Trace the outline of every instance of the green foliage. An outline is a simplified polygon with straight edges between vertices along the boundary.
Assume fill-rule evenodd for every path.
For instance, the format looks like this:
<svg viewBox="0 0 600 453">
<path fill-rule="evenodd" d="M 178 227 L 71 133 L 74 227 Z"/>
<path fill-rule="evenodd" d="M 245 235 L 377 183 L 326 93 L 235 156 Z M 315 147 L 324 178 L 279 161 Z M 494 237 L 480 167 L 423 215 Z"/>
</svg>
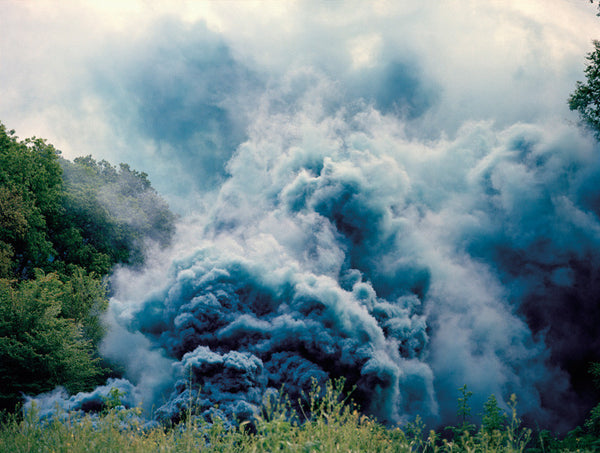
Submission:
<svg viewBox="0 0 600 453">
<path fill-rule="evenodd" d="M 589 448 L 595 451 L 600 451 L 600 402 L 591 411 L 582 428 L 577 429 L 570 433 L 568 437 L 575 446 Z M 600 389 L 600 363 L 595 362 L 590 365 L 590 373 L 597 388 Z"/>
<path fill-rule="evenodd" d="M 459 437 L 465 435 L 470 435 L 476 428 L 473 424 L 468 421 L 471 414 L 471 409 L 469 401 L 473 394 L 472 392 L 467 390 L 467 386 L 466 384 L 459 388 L 460 394 L 458 398 L 458 402 L 457 415 L 461 423 L 457 426 L 446 427 L 446 429 L 453 432 L 454 437 Z"/>
<path fill-rule="evenodd" d="M 595 437 L 600 438 L 600 403 L 592 409 L 588 418 L 585 422 L 584 427 L 588 433 Z"/>
<path fill-rule="evenodd" d="M 51 451 L 87 452 L 102 451 L 137 452 L 155 451 L 168 452 L 191 451 L 214 452 L 406 452 L 497 452 L 514 453 L 528 451 L 556 452 L 561 451 L 598 451 L 593 448 L 571 448 L 544 432 L 539 435 L 544 441 L 528 450 L 531 431 L 521 427 L 516 412 L 516 397 L 512 396 L 507 404 L 511 410 L 510 420 L 498 416 L 498 404 L 494 397 L 487 400 L 484 410 L 493 422 L 502 421 L 499 425 L 489 424 L 447 439 L 442 438 L 432 430 L 425 437 L 425 425 L 418 417 L 403 430 L 397 427 L 386 427 L 372 418 L 362 414 L 343 392 L 344 380 L 328 382 L 324 389 L 315 384 L 301 402 L 301 413 L 306 417 L 303 423 L 283 391 L 265 398 L 261 412 L 254 418 L 252 430 L 248 421 L 235 425 L 227 424 L 217 417 L 209 421 L 193 415 L 193 408 L 188 408 L 188 414 L 179 424 L 169 427 L 144 428 L 139 409 L 119 409 L 120 396 L 117 390 L 106 399 L 111 402 L 101 416 L 81 416 L 58 414 L 52 421 L 40 421 L 34 411 L 29 412 L 22 421 L 12 416 L 0 425 L 0 452 Z M 461 399 L 468 393 L 462 392 Z"/>
<path fill-rule="evenodd" d="M 83 336 L 95 346 L 98 345 L 104 334 L 105 330 L 101 320 L 101 316 L 106 310 L 108 306 L 108 302 L 106 294 L 106 285 L 99 279 L 95 276 L 86 274 L 81 268 L 74 267 L 71 274 L 68 278 L 62 277 L 63 281 L 63 289 L 60 300 L 62 307 L 60 315 L 64 318 L 71 319 L 80 323 Z"/>
<path fill-rule="evenodd" d="M 458 407 L 457 414 L 463 425 L 468 425 L 467 421 L 471 414 L 471 410 L 470 406 L 469 401 L 473 394 L 472 392 L 467 390 L 467 386 L 465 383 L 459 390 L 461 394 L 458 399 Z"/>
<path fill-rule="evenodd" d="M 117 388 L 113 386 L 109 392 L 108 396 L 104 398 L 104 406 L 107 412 L 118 408 L 122 405 L 122 398 L 126 394 Z"/>
<path fill-rule="evenodd" d="M 132 170 L 127 164 L 120 164 L 118 169 L 105 161 L 96 162 L 91 156 L 75 158 L 73 163 L 63 159 L 59 160 L 63 169 L 66 190 L 64 201 L 68 220 L 80 233 L 80 237 L 72 237 L 72 240 L 78 241 L 109 259 L 109 266 L 117 262 L 133 264 L 142 264 L 144 241 L 151 240 L 162 246 L 167 246 L 174 232 L 174 217 L 165 202 L 152 187 L 145 173 Z M 85 264 L 90 259 L 85 250 L 80 250 L 78 255 L 70 255 L 72 248 L 65 245 L 60 252 L 74 262 Z"/>
<path fill-rule="evenodd" d="M 467 390 L 467 386 L 463 385 L 459 390 L 457 414 L 461 422 L 456 426 L 452 426 L 445 428 L 452 433 L 451 439 L 442 439 L 441 443 L 433 444 L 428 447 L 424 444 L 422 451 L 436 451 L 439 447 L 441 451 L 464 452 L 523 452 L 530 442 L 531 432 L 529 428 L 521 427 L 521 421 L 517 415 L 517 402 L 516 395 L 512 394 L 507 404 L 511 411 L 510 420 L 500 408 L 495 395 L 490 395 L 483 407 L 482 425 L 478 427 L 468 421 L 471 414 L 470 399 L 473 393 Z M 428 441 L 436 438 L 435 433 L 431 432 Z"/>
<path fill-rule="evenodd" d="M 507 417 L 505 413 L 503 413 L 498 405 L 496 397 L 492 393 L 484 405 L 484 411 L 482 421 L 482 430 L 491 435 L 496 431 L 500 431 L 505 426 Z"/>
<path fill-rule="evenodd" d="M 62 185 L 61 170 L 57 160 L 57 151 L 43 140 L 35 138 L 19 141 L 12 131 L 7 132 L 5 126 L 0 123 L 0 205 L 2 214 L 0 216 L 0 248 L 2 252 L 2 277 L 7 277 L 9 273 L 19 277 L 33 277 L 35 267 L 46 269 L 53 259 L 54 251 L 48 234 L 60 220 L 62 211 L 61 202 Z M 7 256 L 11 262 L 6 262 Z"/>
<path fill-rule="evenodd" d="M 597 138 L 600 138 L 600 41 L 594 41 L 594 51 L 588 53 L 586 58 L 588 62 L 585 70 L 586 82 L 577 82 L 575 91 L 570 97 L 568 101 L 570 109 L 578 112 L 584 124 L 591 128 Z"/>
<path fill-rule="evenodd" d="M 151 240 L 162 246 L 167 246 L 174 232 L 174 217 L 166 203 L 151 186 L 146 174 L 132 169 L 126 164 L 115 167 L 105 161 L 96 162 L 91 156 L 76 158 L 73 163 L 60 157 L 60 152 L 44 140 L 36 138 L 20 140 L 0 122 L 0 277 L 32 278 L 36 268 L 49 272 L 56 271 L 62 274 L 69 274 L 72 264 L 84 269 L 89 273 L 106 275 L 115 263 L 142 264 L 145 241 Z"/>
<path fill-rule="evenodd" d="M 511 411 L 511 416 L 506 431 L 507 445 L 512 451 L 523 452 L 531 437 L 531 430 L 527 428 L 521 428 L 521 421 L 517 416 L 517 398 L 515 394 L 512 394 L 509 401 L 507 403 Z"/>
<path fill-rule="evenodd" d="M 34 394 L 51 390 L 58 385 L 62 385 L 70 391 L 89 390 L 99 373 L 98 360 L 94 357 L 92 341 L 84 336 L 83 324 L 75 320 L 63 317 L 63 302 L 72 298 L 71 289 L 54 274 L 44 275 L 38 273 L 37 278 L 22 282 L 15 287 L 6 279 L 0 279 L 0 408 L 11 409 L 19 401 L 21 393 Z"/>
<path fill-rule="evenodd" d="M 544 452 L 553 451 L 568 452 L 595 452 L 600 451 L 600 404 L 597 404 L 591 411 L 583 426 L 578 426 L 561 439 L 546 430 L 541 431 L 535 440 L 535 446 L 529 451 L 534 452 Z M 594 380 L 595 385 L 600 388 L 600 363 L 592 363 L 590 367 L 590 373 Z"/>
<path fill-rule="evenodd" d="M 104 371 L 96 349 L 105 331 L 100 320 L 107 307 L 107 291 L 103 279 L 116 263 L 142 264 L 146 241 L 153 241 L 163 246 L 167 245 L 174 231 L 174 216 L 152 187 L 145 173 L 139 172 L 122 163 L 118 169 L 105 161 L 97 162 L 89 156 L 77 159 L 72 163 L 60 157 L 60 152 L 43 139 L 35 138 L 20 140 L 0 122 L 0 409 L 13 409 L 21 399 L 21 394 L 34 394 L 50 390 L 59 384 L 72 392 L 91 389 Z"/>
<path fill-rule="evenodd" d="M 307 397 L 307 404 L 315 410 L 303 425 L 291 420 L 297 420 L 289 402 L 283 393 L 266 399 L 264 408 L 255 420 L 255 430 L 248 429 L 248 423 L 231 426 L 216 418 L 208 422 L 200 417 L 194 417 L 190 414 L 179 424 L 169 428 L 160 427 L 144 430 L 138 409 L 122 410 L 109 409 L 99 417 L 86 416 L 80 417 L 58 414 L 54 420 L 43 422 L 39 420 L 33 410 L 21 421 L 13 417 L 0 426 L 0 451 L 14 452 L 35 451 L 103 452 L 107 451 L 134 452 L 160 451 L 165 452 L 195 451 L 210 452 L 353 452 L 398 452 L 417 451 L 409 447 L 409 441 L 399 428 L 388 429 L 371 418 L 360 414 L 353 405 L 342 403 L 347 400 L 340 392 L 343 385 L 339 381 L 327 385 L 325 389 L 314 388 Z"/>
</svg>

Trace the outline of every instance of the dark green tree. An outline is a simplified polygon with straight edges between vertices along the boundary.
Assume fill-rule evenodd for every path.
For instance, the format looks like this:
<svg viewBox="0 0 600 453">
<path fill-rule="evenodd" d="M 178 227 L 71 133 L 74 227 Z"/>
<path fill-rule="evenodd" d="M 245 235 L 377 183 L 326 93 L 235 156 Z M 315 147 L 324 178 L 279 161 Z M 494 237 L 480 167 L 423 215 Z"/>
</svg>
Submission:
<svg viewBox="0 0 600 453">
<path fill-rule="evenodd" d="M 60 281 L 56 274 L 38 274 L 36 278 L 24 281 L 15 287 L 6 279 L 0 280 L 0 409 L 12 409 L 19 402 L 22 394 L 35 394 L 51 390 L 57 385 L 61 385 L 71 392 L 88 390 L 92 387 L 101 371 L 99 364 L 99 359 L 95 357 L 92 341 L 85 337 L 83 324 L 75 320 L 63 316 L 63 301 L 72 297 L 72 288 Z"/>
<path fill-rule="evenodd" d="M 49 272 L 55 271 L 69 275 L 77 266 L 101 276 L 107 274 L 115 263 L 142 264 L 146 244 L 149 240 L 166 247 L 174 232 L 174 217 L 166 203 L 153 188 L 145 173 L 131 169 L 126 163 L 117 168 L 105 161 L 96 162 L 91 156 L 76 158 L 73 163 L 60 157 L 60 152 L 44 140 L 36 138 L 20 140 L 0 122 L 0 277 L 31 278 L 37 268 Z"/>
<path fill-rule="evenodd" d="M 600 138 L 600 41 L 594 41 L 594 51 L 588 53 L 586 58 L 588 62 L 584 71 L 586 78 L 586 82 L 578 81 L 574 92 L 569 98 L 568 103 L 571 110 L 578 112 L 584 124 L 592 130 L 597 138 Z"/>
<path fill-rule="evenodd" d="M 0 122 L 0 409 L 13 409 L 25 394 L 34 394 L 50 390 L 59 384 L 72 392 L 91 389 L 108 371 L 99 357 L 97 347 L 104 333 L 101 317 L 108 305 L 105 277 L 116 263 L 139 265 L 143 262 L 145 246 L 149 240 L 166 247 L 174 231 L 175 218 L 164 201 L 151 186 L 146 174 L 132 169 L 126 164 L 115 167 L 105 161 L 97 162 L 90 156 L 79 158 L 72 162 L 62 158 L 59 151 L 42 139 L 35 138 L 20 140 Z"/>
<path fill-rule="evenodd" d="M 43 140 L 35 138 L 19 141 L 12 131 L 8 131 L 0 122 L 0 205 L 4 208 L 0 217 L 0 247 L 3 263 L 2 268 L 6 271 L 6 256 L 10 257 L 11 264 L 9 268 L 15 276 L 28 278 L 32 276 L 35 268 L 46 269 L 54 259 L 54 251 L 49 235 L 60 221 L 62 210 L 62 172 L 57 159 L 57 151 Z"/>
</svg>

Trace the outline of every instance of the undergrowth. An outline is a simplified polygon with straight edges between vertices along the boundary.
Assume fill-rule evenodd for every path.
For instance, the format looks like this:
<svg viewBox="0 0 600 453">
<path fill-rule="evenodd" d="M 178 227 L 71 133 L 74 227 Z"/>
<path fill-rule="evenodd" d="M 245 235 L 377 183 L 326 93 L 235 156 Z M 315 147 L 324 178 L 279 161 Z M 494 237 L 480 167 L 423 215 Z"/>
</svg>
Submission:
<svg viewBox="0 0 600 453">
<path fill-rule="evenodd" d="M 597 436 L 584 428 L 579 428 L 560 441 L 545 430 L 534 436 L 531 430 L 522 426 L 517 414 L 517 398 L 513 395 L 507 403 L 511 413 L 503 414 L 493 394 L 484 406 L 482 422 L 479 427 L 469 422 L 471 410 L 469 404 L 471 393 L 464 387 L 460 389 L 458 412 L 460 423 L 440 432 L 428 431 L 420 417 L 400 428 L 387 427 L 370 417 L 360 413 L 357 407 L 344 393 L 344 380 L 328 382 L 323 389 L 315 383 L 309 393 L 302 398 L 298 405 L 293 405 L 283 391 L 265 398 L 262 409 L 253 420 L 232 425 L 218 418 L 207 420 L 189 409 L 178 424 L 169 427 L 144 425 L 139 408 L 124 409 L 119 404 L 117 393 L 112 394 L 103 413 L 94 415 L 58 414 L 51 420 L 41 420 L 34 409 L 20 418 L 15 415 L 6 416 L 0 426 L 0 452 L 197 452 L 398 452 L 509 452 L 598 451 L 600 447 Z"/>
</svg>

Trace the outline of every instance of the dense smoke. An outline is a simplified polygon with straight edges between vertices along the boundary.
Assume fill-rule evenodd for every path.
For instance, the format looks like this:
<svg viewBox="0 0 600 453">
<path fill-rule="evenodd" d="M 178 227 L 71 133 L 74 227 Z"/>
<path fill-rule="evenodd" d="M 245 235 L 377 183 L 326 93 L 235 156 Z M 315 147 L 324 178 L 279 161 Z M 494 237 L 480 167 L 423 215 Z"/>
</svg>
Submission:
<svg viewBox="0 0 600 453">
<path fill-rule="evenodd" d="M 106 124 L 127 128 L 142 152 L 130 152 L 137 169 L 145 158 L 154 165 L 158 184 L 199 205 L 196 215 L 183 219 L 173 248 L 150 255 L 142 272 L 121 267 L 111 279 L 115 291 L 107 319 L 111 328 L 102 348 L 107 358 L 125 366 L 125 380 L 116 383 L 130 394 L 127 404 L 141 404 L 154 418 L 176 420 L 191 401 L 208 414 L 216 412 L 229 419 L 250 417 L 267 394 L 282 387 L 295 399 L 315 381 L 345 376 L 361 408 L 388 423 L 402 423 L 419 414 L 434 425 L 455 422 L 458 387 L 468 385 L 475 414 L 492 392 L 502 402 L 513 392 L 519 397 L 519 412 L 542 426 L 565 429 L 580 421 L 591 404 L 586 369 L 591 360 L 599 360 L 600 280 L 600 151 L 596 142 L 567 119 L 565 100 L 582 68 L 580 47 L 557 45 L 575 38 L 553 20 L 543 24 L 512 4 L 462 7 L 452 2 L 425 10 L 403 6 L 385 14 L 369 10 L 370 27 L 357 35 L 362 19 L 307 3 L 293 15 L 297 27 L 266 43 L 261 35 L 266 23 L 248 20 L 246 33 L 236 34 L 236 17 L 221 16 L 222 36 L 202 25 L 190 26 L 172 19 L 159 21 L 117 48 L 115 70 L 94 70 L 90 79 Z M 69 409 L 81 408 L 89 394 L 61 399 Z M 421 33 L 441 25 L 452 36 Z M 167 63 L 158 70 L 156 60 Z"/>
<path fill-rule="evenodd" d="M 322 106 L 332 99 L 327 81 L 315 77 L 324 104 L 300 103 L 297 113 L 281 113 L 264 100 L 264 109 L 228 166 L 229 174 L 210 213 L 180 236 L 180 248 L 163 279 L 155 268 L 135 278 L 125 269 L 114 278 L 117 293 L 111 306 L 115 332 L 106 341 L 105 354 L 128 365 L 136 383 L 163 374 L 146 390 L 161 417 L 174 417 L 190 400 L 189 390 L 205 411 L 217 404 L 224 416 L 248 417 L 260 404 L 265 391 L 283 386 L 295 397 L 315 379 L 320 382 L 343 375 L 357 388 L 355 397 L 365 410 L 392 424 L 418 414 L 436 422 L 453 420 L 457 389 L 465 383 L 474 393 L 473 407 L 479 407 L 492 392 L 504 401 L 512 393 L 518 394 L 520 410 L 543 425 L 561 426 L 566 417 L 580 417 L 584 400 L 573 392 L 569 378 L 577 378 L 597 352 L 598 250 L 600 235 L 597 181 L 600 175 L 596 146 L 575 128 L 554 124 L 541 126 L 518 124 L 499 131 L 490 123 L 465 124 L 454 139 L 426 143 L 406 138 L 401 121 L 364 104 L 330 113 Z M 132 351 L 128 337 L 135 338 L 145 355 Z"/>
</svg>

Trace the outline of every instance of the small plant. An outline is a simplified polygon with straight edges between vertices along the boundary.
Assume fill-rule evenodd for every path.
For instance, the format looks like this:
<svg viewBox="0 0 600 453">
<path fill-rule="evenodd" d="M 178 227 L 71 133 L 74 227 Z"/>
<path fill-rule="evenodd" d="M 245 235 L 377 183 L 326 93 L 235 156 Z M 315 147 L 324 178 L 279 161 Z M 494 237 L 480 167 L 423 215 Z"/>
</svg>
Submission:
<svg viewBox="0 0 600 453">
<path fill-rule="evenodd" d="M 453 436 L 456 440 L 466 434 L 470 435 L 476 431 L 476 426 L 469 422 L 469 418 L 471 414 L 471 409 L 469 401 L 473 394 L 472 392 L 467 390 L 467 386 L 466 384 L 459 388 L 460 395 L 458 398 L 458 402 L 457 415 L 460 421 L 460 426 L 451 426 L 444 428 L 453 432 Z"/>
<path fill-rule="evenodd" d="M 528 428 L 520 428 L 521 421 L 517 416 L 516 405 L 517 407 L 517 398 L 515 394 L 512 394 L 509 401 L 507 403 L 511 411 L 511 418 L 506 430 L 507 440 L 508 440 L 507 445 L 511 450 L 508 451 L 523 452 L 531 437 L 531 430 Z"/>
<path fill-rule="evenodd" d="M 407 438 L 409 441 L 411 448 L 417 450 L 421 449 L 424 444 L 423 435 L 425 428 L 425 424 L 419 415 L 417 415 L 414 421 L 407 423 L 405 429 Z"/>
<path fill-rule="evenodd" d="M 117 387 L 112 387 L 106 397 L 103 397 L 104 409 L 106 411 L 110 411 L 123 406 L 122 397 L 125 396 L 125 392 L 120 391 Z"/>
<path fill-rule="evenodd" d="M 501 431 L 505 425 L 507 420 L 507 417 L 505 413 L 501 411 L 496 398 L 493 393 L 484 404 L 484 411 L 482 419 L 482 430 L 491 436 L 496 431 Z"/>
</svg>

